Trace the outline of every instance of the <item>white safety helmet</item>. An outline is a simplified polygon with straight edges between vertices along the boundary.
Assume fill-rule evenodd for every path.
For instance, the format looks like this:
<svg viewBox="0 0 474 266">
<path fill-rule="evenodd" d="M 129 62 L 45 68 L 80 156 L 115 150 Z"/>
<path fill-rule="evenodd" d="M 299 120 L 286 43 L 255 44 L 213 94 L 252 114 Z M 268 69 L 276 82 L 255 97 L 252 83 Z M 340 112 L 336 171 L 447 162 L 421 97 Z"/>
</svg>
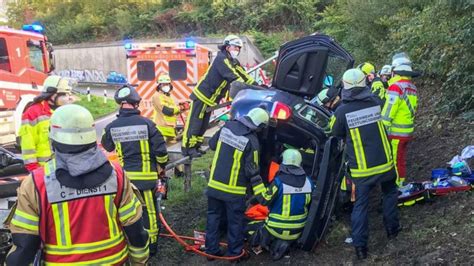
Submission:
<svg viewBox="0 0 474 266">
<path fill-rule="evenodd" d="M 97 137 L 93 118 L 90 112 L 84 107 L 74 104 L 69 104 L 59 107 L 52 115 L 50 121 L 50 130 L 49 137 L 58 143 L 70 145 L 84 145 L 94 143 L 97 141 Z"/>
<path fill-rule="evenodd" d="M 72 92 L 72 86 L 74 82 L 74 80 L 73 79 L 65 78 L 62 77 L 57 75 L 51 75 L 46 78 L 43 84 L 43 88 L 42 93 L 64 93 L 68 94 Z"/>
<path fill-rule="evenodd" d="M 356 87 L 366 87 L 366 76 L 360 69 L 354 68 L 346 71 L 343 76 L 343 83 L 344 89 L 348 90 L 353 88 Z"/>
<path fill-rule="evenodd" d="M 235 46 L 242 48 L 243 46 L 243 42 L 238 36 L 234 35 L 230 35 L 226 36 L 223 42 L 224 47 L 225 46 L 230 46 L 228 45 Z"/>
<path fill-rule="evenodd" d="M 410 59 L 406 53 L 403 52 L 395 54 L 392 58 L 392 62 L 391 67 L 392 65 L 392 71 L 412 71 L 411 64 L 412 66 L 412 63 Z"/>
<path fill-rule="evenodd" d="M 384 65 L 381 70 L 380 69 L 379 75 L 391 75 L 392 66 L 390 65 Z"/>
<path fill-rule="evenodd" d="M 294 149 L 287 149 L 283 152 L 282 157 L 283 157 L 282 162 L 283 165 L 290 165 L 300 167 L 302 162 L 302 158 L 301 154 L 298 150 Z"/>
</svg>

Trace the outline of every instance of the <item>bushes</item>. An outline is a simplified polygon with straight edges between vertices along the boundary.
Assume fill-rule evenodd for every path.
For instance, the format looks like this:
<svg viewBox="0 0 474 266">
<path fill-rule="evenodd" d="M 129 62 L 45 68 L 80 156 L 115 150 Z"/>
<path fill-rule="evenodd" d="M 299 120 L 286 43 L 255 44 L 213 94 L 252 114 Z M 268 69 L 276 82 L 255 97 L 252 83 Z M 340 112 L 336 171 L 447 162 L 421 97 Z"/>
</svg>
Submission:
<svg viewBox="0 0 474 266">
<path fill-rule="evenodd" d="M 11 25 L 18 27 L 25 22 L 39 20 L 45 24 L 48 36 L 54 44 L 71 43 L 99 39 L 117 39 L 148 36 L 171 37 L 236 33 L 252 35 L 265 56 L 269 56 L 284 42 L 302 35 L 318 31 L 332 36 L 352 53 L 358 62 L 369 61 L 374 63 L 379 67 L 390 62 L 393 54 L 399 51 L 405 51 L 411 56 L 416 68 L 422 71 L 424 79 L 441 85 L 442 97 L 439 98 L 439 110 L 443 112 L 457 113 L 473 110 L 473 47 L 473 6 L 467 1 L 431 1 L 427 0 L 415 1 L 403 0 L 381 1 L 350 0 L 289 0 L 285 1 L 273 0 L 164 0 L 76 1 L 49 0 L 47 6 L 40 0 L 32 1 L 16 1 L 9 6 L 8 15 Z"/>
</svg>

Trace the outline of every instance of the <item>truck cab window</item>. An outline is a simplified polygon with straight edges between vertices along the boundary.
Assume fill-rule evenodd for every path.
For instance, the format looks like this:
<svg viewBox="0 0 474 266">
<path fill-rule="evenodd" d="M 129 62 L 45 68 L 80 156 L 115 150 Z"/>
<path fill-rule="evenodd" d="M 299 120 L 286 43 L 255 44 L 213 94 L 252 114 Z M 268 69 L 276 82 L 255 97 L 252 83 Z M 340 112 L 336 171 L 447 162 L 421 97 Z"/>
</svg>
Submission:
<svg viewBox="0 0 474 266">
<path fill-rule="evenodd" d="M 187 78 L 187 65 L 185 60 L 171 60 L 173 61 L 169 61 L 169 73 L 171 80 L 186 80 Z"/>
<path fill-rule="evenodd" d="M 29 58 L 31 66 L 36 70 L 42 72 L 44 72 L 43 54 L 43 50 L 39 42 L 37 44 L 31 41 L 27 41 L 27 46 L 29 50 Z"/>
<path fill-rule="evenodd" d="M 4 38 L 0 38 L 0 70 L 11 72 L 11 69 L 9 59 L 8 52 L 5 39 Z"/>
<path fill-rule="evenodd" d="M 154 61 L 139 61 L 137 64 L 137 76 L 138 80 L 143 81 L 154 81 L 156 77 L 155 76 L 155 68 Z"/>
</svg>

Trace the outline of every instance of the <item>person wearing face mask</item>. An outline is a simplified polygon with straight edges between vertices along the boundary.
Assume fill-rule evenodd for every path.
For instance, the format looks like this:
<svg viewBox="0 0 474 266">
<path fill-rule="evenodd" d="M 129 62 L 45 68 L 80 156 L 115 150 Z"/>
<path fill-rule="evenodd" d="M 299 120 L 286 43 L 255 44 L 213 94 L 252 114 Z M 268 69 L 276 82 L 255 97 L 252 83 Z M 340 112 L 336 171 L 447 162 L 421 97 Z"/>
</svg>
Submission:
<svg viewBox="0 0 474 266">
<path fill-rule="evenodd" d="M 192 101 L 184 130 L 182 146 L 182 154 L 185 156 L 198 157 L 202 154 L 199 148 L 204 140 L 203 136 L 208 127 L 211 113 L 206 112 L 206 108 L 217 105 L 220 101 L 227 93 L 232 82 L 237 81 L 255 85 L 257 84 L 252 77 L 248 75 L 237 59 L 243 44 L 242 40 L 237 35 L 229 35 L 224 40 L 223 44 L 219 46 L 220 50 L 206 73 L 194 89 L 190 97 Z"/>
<path fill-rule="evenodd" d="M 168 74 L 161 74 L 157 80 L 157 84 L 156 91 L 152 97 L 152 104 L 154 108 L 154 121 L 156 124 L 158 129 L 164 137 L 167 144 L 176 144 L 176 131 L 177 115 L 189 109 L 189 106 L 186 101 L 184 104 L 177 105 L 174 100 L 171 96 L 171 90 L 173 89 L 170 78 Z"/>
<path fill-rule="evenodd" d="M 30 172 L 44 165 L 51 157 L 52 153 L 48 136 L 49 128 L 49 121 L 52 114 L 55 109 L 69 102 L 71 90 L 70 81 L 71 80 L 54 75 L 46 78 L 44 82 L 41 94 L 34 98 L 33 102 L 30 106 L 26 108 L 22 115 L 22 121 L 19 133 L 22 156 L 26 169 Z"/>
<path fill-rule="evenodd" d="M 254 108 L 246 115 L 233 120 L 227 121 L 223 127 L 209 140 L 209 147 L 215 151 L 206 194 L 208 198 L 208 203 L 206 233 L 205 245 L 207 254 L 220 256 L 224 254 L 219 248 L 219 224 L 227 218 L 227 237 L 228 243 L 227 256 L 239 256 L 242 252 L 244 241 L 244 214 L 246 207 L 246 197 L 248 188 L 252 187 L 253 195 L 259 195 L 265 191 L 259 168 L 259 156 L 260 146 L 257 133 L 268 125 L 269 117 L 268 112 L 261 108 Z"/>
<path fill-rule="evenodd" d="M 384 65 L 380 71 L 379 76 L 375 77 L 371 85 L 371 89 L 373 94 L 380 98 L 382 101 L 382 107 L 384 105 L 387 93 L 388 85 L 388 81 L 391 75 L 391 66 L 389 65 Z"/>
</svg>

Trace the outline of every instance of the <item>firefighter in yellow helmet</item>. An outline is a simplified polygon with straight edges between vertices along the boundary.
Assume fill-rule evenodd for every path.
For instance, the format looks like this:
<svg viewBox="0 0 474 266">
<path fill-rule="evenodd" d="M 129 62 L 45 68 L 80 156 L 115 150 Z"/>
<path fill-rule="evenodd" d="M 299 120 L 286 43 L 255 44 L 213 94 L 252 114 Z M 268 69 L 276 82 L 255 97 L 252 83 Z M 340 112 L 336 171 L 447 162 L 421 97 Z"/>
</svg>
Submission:
<svg viewBox="0 0 474 266">
<path fill-rule="evenodd" d="M 398 176 L 397 182 L 399 186 L 402 186 L 406 178 L 406 156 L 408 143 L 411 141 L 414 129 L 414 124 L 415 114 L 418 106 L 417 87 L 412 83 L 412 78 L 420 75 L 413 71 L 411 65 L 411 61 L 405 53 L 400 53 L 395 55 L 392 61 L 392 69 L 393 77 L 390 79 L 389 84 L 387 99 L 382 111 L 382 117 L 384 125 L 387 128 L 388 136 L 391 142 L 393 157 L 396 163 L 396 167 Z"/>
<path fill-rule="evenodd" d="M 97 146 L 97 137 L 93 117 L 87 109 L 74 104 L 68 104 L 57 109 L 52 116 L 49 136 L 55 152 L 55 158 L 36 170 L 23 181 L 18 191 L 18 202 L 7 222 L 12 233 L 13 247 L 7 257 L 7 265 L 28 265 L 33 263 L 36 252 L 42 248 L 42 259 L 45 264 L 96 265 L 123 265 L 128 259 L 134 264 L 145 264 L 149 256 L 148 245 L 148 234 L 144 228 L 142 218 L 142 207 L 138 196 L 128 178 L 125 177 L 120 166 L 109 162 L 104 154 Z"/>
<path fill-rule="evenodd" d="M 178 106 L 175 101 L 171 96 L 171 92 L 173 88 L 169 74 L 161 74 L 157 80 L 157 84 L 156 91 L 152 97 L 152 104 L 154 108 L 154 121 L 156 124 L 158 129 L 161 133 L 165 139 L 167 144 L 172 144 L 176 143 L 176 131 L 177 115 L 189 109 L 189 104 L 186 102 Z"/>
<path fill-rule="evenodd" d="M 372 64 L 368 62 L 365 62 L 361 64 L 356 67 L 361 70 L 366 76 L 366 85 L 370 88 L 373 81 L 376 77 L 376 73 L 375 66 Z"/>
<path fill-rule="evenodd" d="M 44 82 L 41 94 L 34 98 L 33 103 L 25 109 L 22 115 L 22 121 L 19 133 L 23 160 L 27 169 L 31 171 L 45 164 L 51 157 L 52 153 L 48 136 L 49 128 L 49 121 L 54 109 L 72 101 L 70 96 L 72 88 L 70 84 L 71 80 L 54 75 L 46 78 Z"/>
</svg>

